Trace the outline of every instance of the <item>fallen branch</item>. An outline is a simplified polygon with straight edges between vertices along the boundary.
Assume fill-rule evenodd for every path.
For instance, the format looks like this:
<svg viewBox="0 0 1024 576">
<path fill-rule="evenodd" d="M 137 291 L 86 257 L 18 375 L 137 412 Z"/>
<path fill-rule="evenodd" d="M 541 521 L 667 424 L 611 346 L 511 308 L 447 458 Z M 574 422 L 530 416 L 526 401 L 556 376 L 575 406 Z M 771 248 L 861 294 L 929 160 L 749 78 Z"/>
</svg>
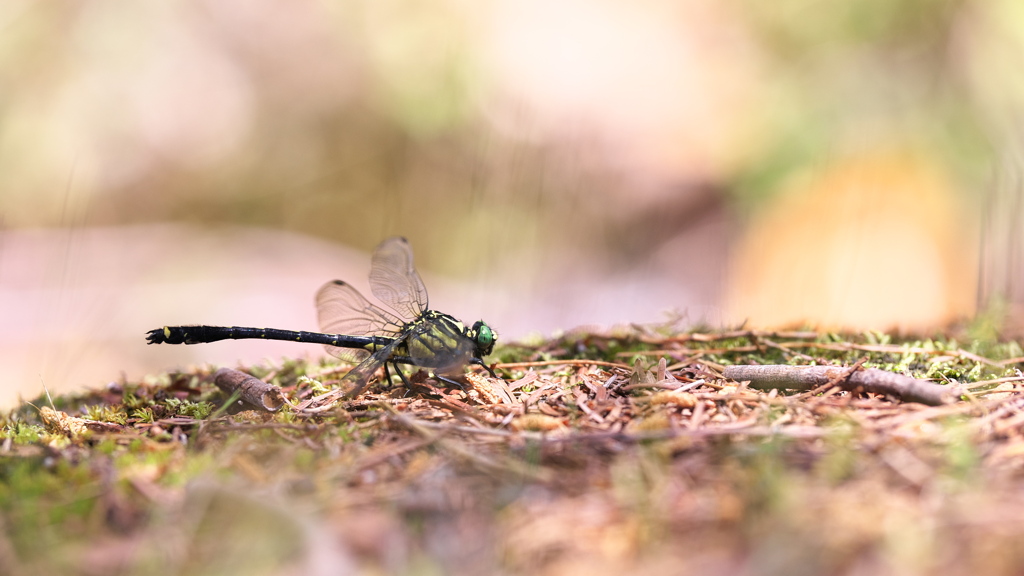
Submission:
<svg viewBox="0 0 1024 576">
<path fill-rule="evenodd" d="M 266 383 L 248 374 L 233 369 L 221 368 L 214 374 L 214 381 L 217 386 L 228 395 L 238 391 L 240 398 L 248 404 L 260 409 L 271 412 L 279 410 L 284 403 L 284 399 L 281 389 L 274 385 Z"/>
<path fill-rule="evenodd" d="M 851 372 L 848 368 L 823 366 L 755 365 L 726 366 L 723 374 L 725 378 L 739 382 L 748 380 L 750 387 L 763 390 L 782 389 L 805 391 L 827 384 L 832 383 L 846 391 L 861 391 L 895 396 L 907 401 L 931 405 L 941 405 L 956 402 L 964 391 L 960 385 L 940 385 L 931 382 L 877 369 L 863 369 Z"/>
</svg>

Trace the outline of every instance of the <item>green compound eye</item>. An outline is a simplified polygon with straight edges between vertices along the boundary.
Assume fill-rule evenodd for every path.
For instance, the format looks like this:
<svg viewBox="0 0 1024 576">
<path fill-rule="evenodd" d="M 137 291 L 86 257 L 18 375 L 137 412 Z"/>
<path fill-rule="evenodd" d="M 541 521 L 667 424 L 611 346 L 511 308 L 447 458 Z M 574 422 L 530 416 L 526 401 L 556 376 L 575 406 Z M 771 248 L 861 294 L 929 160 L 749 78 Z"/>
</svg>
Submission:
<svg viewBox="0 0 1024 576">
<path fill-rule="evenodd" d="M 487 355 L 491 353 L 497 337 L 491 328 L 487 324 L 482 321 L 477 321 L 473 326 L 472 331 L 475 335 L 475 339 L 477 347 L 481 355 Z"/>
</svg>

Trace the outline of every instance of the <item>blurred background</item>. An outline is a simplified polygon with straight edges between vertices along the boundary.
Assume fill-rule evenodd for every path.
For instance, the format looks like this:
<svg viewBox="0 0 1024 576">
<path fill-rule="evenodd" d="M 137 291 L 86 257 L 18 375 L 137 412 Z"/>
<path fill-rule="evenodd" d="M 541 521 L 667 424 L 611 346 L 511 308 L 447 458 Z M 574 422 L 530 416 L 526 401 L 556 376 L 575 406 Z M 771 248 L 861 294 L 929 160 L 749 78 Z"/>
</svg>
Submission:
<svg viewBox="0 0 1024 576">
<path fill-rule="evenodd" d="M 197 0 L 174 3 L 6 1 L 0 11 L 0 406 L 41 392 L 102 384 L 197 362 L 228 366 L 286 355 L 321 354 L 317 346 L 235 341 L 189 347 L 145 346 L 144 332 L 168 324 L 206 323 L 317 329 L 313 293 L 327 280 L 340 277 L 366 291 L 370 249 L 391 234 L 409 237 L 435 307 L 470 322 L 483 317 L 508 341 L 584 326 L 663 323 L 714 328 L 804 326 L 929 332 L 981 314 L 1009 335 L 1023 300 L 1020 223 L 1024 202 L 1024 4 L 1016 0 L 684 1 L 392 0 Z"/>
</svg>

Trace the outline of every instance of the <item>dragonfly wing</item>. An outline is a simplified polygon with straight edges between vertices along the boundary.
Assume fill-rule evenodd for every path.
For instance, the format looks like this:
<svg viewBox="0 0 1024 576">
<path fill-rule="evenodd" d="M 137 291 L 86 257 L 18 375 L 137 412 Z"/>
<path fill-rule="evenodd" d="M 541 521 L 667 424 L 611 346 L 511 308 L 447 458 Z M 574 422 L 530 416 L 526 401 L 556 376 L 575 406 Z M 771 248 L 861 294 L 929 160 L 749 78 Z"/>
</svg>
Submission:
<svg viewBox="0 0 1024 576">
<path fill-rule="evenodd" d="M 363 360 L 342 378 L 339 385 L 346 397 L 355 397 L 365 389 L 373 375 L 392 355 L 397 347 L 401 344 L 402 339 L 397 338 L 389 344 L 377 350 Z"/>
<path fill-rule="evenodd" d="M 404 324 L 403 320 L 392 313 L 372 304 L 351 285 L 340 280 L 333 280 L 320 288 L 316 296 L 316 303 L 320 328 L 322 332 L 332 334 L 344 334 L 360 336 L 369 335 L 393 337 L 399 332 Z"/>
<path fill-rule="evenodd" d="M 332 334 L 341 334 L 359 336 L 380 336 L 393 337 L 399 333 L 403 324 L 402 320 L 393 314 L 371 303 L 349 284 L 339 280 L 334 280 L 321 287 L 316 296 L 319 325 L 322 332 Z M 360 362 L 367 358 L 367 350 L 325 346 L 329 354 L 353 362 Z"/>
<path fill-rule="evenodd" d="M 325 351 L 332 356 L 337 358 L 345 362 L 353 364 L 358 364 L 365 360 L 370 354 L 367 350 L 350 348 L 338 347 L 328 345 L 324 345 Z"/>
<path fill-rule="evenodd" d="M 426 289 L 413 263 L 412 251 L 407 239 L 395 236 L 384 241 L 374 251 L 369 278 L 372 292 L 376 298 L 397 312 L 407 320 L 416 319 L 428 306 L 428 297 Z"/>
</svg>

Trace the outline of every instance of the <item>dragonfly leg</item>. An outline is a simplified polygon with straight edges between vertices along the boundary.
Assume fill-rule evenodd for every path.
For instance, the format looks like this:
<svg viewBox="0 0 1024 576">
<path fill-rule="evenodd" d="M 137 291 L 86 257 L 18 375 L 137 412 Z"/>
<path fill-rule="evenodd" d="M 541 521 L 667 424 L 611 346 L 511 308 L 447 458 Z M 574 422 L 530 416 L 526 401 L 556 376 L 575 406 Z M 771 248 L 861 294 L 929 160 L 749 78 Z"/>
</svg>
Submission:
<svg viewBox="0 0 1024 576">
<path fill-rule="evenodd" d="M 397 364 L 401 364 L 416 365 L 415 361 L 411 357 L 405 356 L 393 356 L 388 361 L 397 366 Z"/>
<path fill-rule="evenodd" d="M 398 364 L 418 365 L 411 357 L 403 356 L 393 356 L 389 361 L 394 367 L 401 377 L 406 386 L 410 387 L 407 379 L 398 367 Z M 465 390 L 463 384 L 453 379 L 437 374 L 432 375 L 438 380 Z M 499 378 L 488 365 L 478 358 L 471 358 L 468 362 L 479 365 L 484 367 L 493 378 Z"/>
<path fill-rule="evenodd" d="M 398 366 L 392 360 L 393 367 L 407 389 L 407 390 L 411 390 L 411 385 L 409 381 L 406 376 Z M 387 368 L 385 363 L 385 370 Z"/>
<path fill-rule="evenodd" d="M 482 359 L 474 357 L 470 359 L 469 363 L 479 365 L 483 367 L 487 370 L 491 377 L 498 378 L 496 374 L 491 368 L 490 366 L 485 363 Z"/>
<path fill-rule="evenodd" d="M 410 357 L 402 356 L 392 356 L 389 361 L 402 380 L 407 390 L 403 397 L 407 396 L 412 391 L 412 387 L 409 381 L 398 365 L 399 364 L 415 365 L 415 363 Z"/>
<path fill-rule="evenodd" d="M 457 386 L 461 390 L 465 391 L 465 387 L 457 381 L 440 375 L 434 374 L 434 377 L 438 380 L 445 382 L 449 384 Z"/>
</svg>

